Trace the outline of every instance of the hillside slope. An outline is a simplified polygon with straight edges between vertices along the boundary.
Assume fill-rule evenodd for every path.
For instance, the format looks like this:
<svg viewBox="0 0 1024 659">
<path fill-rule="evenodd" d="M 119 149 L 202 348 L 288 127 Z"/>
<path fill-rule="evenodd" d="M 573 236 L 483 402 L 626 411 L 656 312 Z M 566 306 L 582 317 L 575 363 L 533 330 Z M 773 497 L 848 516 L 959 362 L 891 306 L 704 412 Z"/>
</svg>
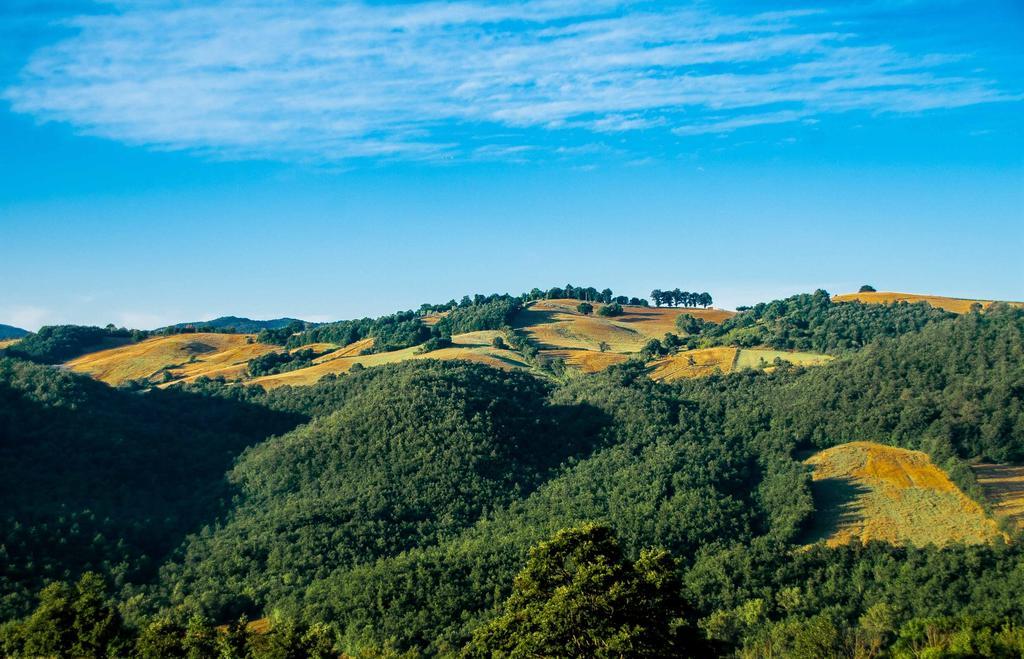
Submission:
<svg viewBox="0 0 1024 659">
<path fill-rule="evenodd" d="M 999 534 L 995 522 L 987 517 L 979 505 L 968 498 L 925 453 L 868 442 L 850 442 L 817 453 L 805 461 L 813 470 L 813 489 L 816 505 L 814 524 L 807 537 L 810 542 L 823 540 L 830 546 L 845 544 L 853 540 L 880 540 L 892 543 L 920 546 L 931 544 L 941 545 L 952 542 L 980 543 L 995 539 Z"/>
<path fill-rule="evenodd" d="M 986 309 L 996 302 L 992 300 L 969 299 L 946 297 L 941 296 L 879 291 L 844 294 L 833 296 L 833 302 L 845 302 L 856 301 L 873 304 L 891 304 L 897 302 L 905 302 L 910 303 L 925 302 L 934 307 L 959 314 L 968 313 L 975 304 L 981 305 L 982 309 Z M 1011 306 L 1024 307 L 1024 302 L 1004 302 Z"/>
<path fill-rule="evenodd" d="M 660 339 L 668 332 L 677 332 L 675 321 L 680 315 L 687 314 L 718 324 L 735 313 L 719 309 L 669 308 L 657 308 L 623 305 L 623 315 L 606 317 L 596 313 L 603 305 L 595 304 L 593 314 L 583 314 L 577 311 L 578 300 L 566 299 L 539 300 L 525 308 L 516 316 L 514 326 L 522 330 L 540 347 L 543 355 L 545 350 L 587 350 L 598 351 L 602 342 L 606 343 L 610 352 L 621 353 L 637 353 L 649 339 Z"/>
<path fill-rule="evenodd" d="M 281 348 L 253 342 L 252 335 L 208 333 L 188 333 L 155 337 L 140 342 L 87 354 L 67 362 L 66 367 L 73 371 L 87 374 L 101 381 L 116 386 L 132 380 L 149 379 L 155 382 L 166 381 L 162 373 L 167 372 L 170 379 L 194 378 L 203 375 L 210 377 L 223 376 L 233 378 L 244 375 L 248 360 Z"/>
<path fill-rule="evenodd" d="M 3 324 L 0 324 L 0 340 L 19 339 L 29 334 L 27 330 L 12 326 Z"/>
</svg>

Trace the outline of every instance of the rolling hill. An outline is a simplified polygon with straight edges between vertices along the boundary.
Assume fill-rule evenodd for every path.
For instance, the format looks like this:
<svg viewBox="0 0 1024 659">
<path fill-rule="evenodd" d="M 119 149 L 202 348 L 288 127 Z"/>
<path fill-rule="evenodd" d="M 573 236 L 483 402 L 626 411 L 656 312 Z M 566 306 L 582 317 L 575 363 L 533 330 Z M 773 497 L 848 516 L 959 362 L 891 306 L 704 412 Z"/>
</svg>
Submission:
<svg viewBox="0 0 1024 659">
<path fill-rule="evenodd" d="M 978 504 L 967 497 L 925 453 L 869 442 L 850 442 L 816 453 L 804 462 L 812 467 L 813 491 L 817 510 L 807 538 L 808 542 L 824 541 L 830 546 L 844 545 L 855 539 L 865 542 L 875 540 L 918 546 L 930 544 L 942 545 L 951 542 L 979 543 L 992 540 L 1000 534 L 997 527 Z"/>
<path fill-rule="evenodd" d="M 492 346 L 493 338 L 501 334 L 497 331 L 479 331 L 453 336 L 451 347 L 422 353 L 415 347 L 383 353 L 360 354 L 373 346 L 373 339 L 367 339 L 322 356 L 311 367 L 255 378 L 249 382 L 271 389 L 282 386 L 304 386 L 313 384 L 326 375 L 346 373 L 358 364 L 365 368 L 411 360 L 434 359 L 444 361 L 459 360 L 480 363 L 505 370 L 530 368 L 520 354 L 508 349 L 499 349 Z M 311 346 L 304 346 L 296 350 L 306 349 Z"/>
<path fill-rule="evenodd" d="M 252 334 L 223 334 L 211 332 L 154 337 L 140 343 L 123 345 L 118 342 L 65 363 L 67 367 L 114 385 L 143 378 L 162 385 L 205 377 L 222 377 L 229 381 L 249 382 L 268 388 L 311 385 L 324 376 L 347 373 L 353 366 L 371 367 L 413 359 L 465 360 L 503 369 L 549 368 L 555 360 L 571 370 L 592 374 L 637 357 L 650 341 L 663 339 L 667 333 L 679 334 L 675 320 L 686 313 L 716 329 L 734 327 L 729 333 L 715 332 L 709 342 L 704 332 L 689 348 L 648 360 L 649 374 L 655 380 L 668 382 L 749 368 L 771 370 L 776 358 L 801 366 L 814 366 L 828 362 L 833 356 L 801 348 L 771 349 L 788 329 L 777 335 L 766 317 L 744 325 L 736 324 L 746 316 L 720 309 L 623 305 L 620 315 L 604 316 L 599 313 L 604 304 L 594 303 L 593 313 L 580 313 L 577 299 L 557 298 L 528 301 L 507 322 L 537 350 L 535 360 L 519 350 L 492 346 L 495 336 L 507 337 L 499 330 L 464 331 L 452 337 L 452 346 L 425 352 L 418 346 L 374 352 L 375 338 L 369 337 L 344 346 L 310 337 L 315 342 L 295 347 L 289 342 L 289 352 L 312 350 L 317 356 L 305 367 L 250 378 L 247 361 L 285 348 L 255 343 Z M 926 301 L 940 308 L 964 313 L 977 301 L 989 308 L 993 302 L 896 293 L 860 293 L 834 296 L 832 302 L 859 300 L 865 302 Z M 288 318 L 260 321 L 232 316 L 226 316 L 199 324 L 219 328 L 282 328 L 295 320 Z M 423 324 L 431 328 L 453 312 L 428 312 L 419 317 Z M 793 305 L 787 313 L 798 315 L 785 322 L 799 329 L 802 307 Z M 748 340 L 754 328 L 763 334 L 761 340 Z M 908 331 L 905 324 L 895 323 L 893 331 Z M 920 324 L 936 320 L 923 317 L 911 321 Z M 831 325 L 849 322 L 836 315 Z"/>
<path fill-rule="evenodd" d="M 305 325 L 316 325 L 302 320 L 287 317 L 267 320 L 254 320 L 246 317 L 228 316 L 222 316 L 212 320 L 180 323 L 170 327 L 175 328 L 193 327 L 199 330 L 222 330 L 231 328 L 240 333 L 256 333 L 264 329 L 277 329 L 286 327 L 294 323 Z"/>
<path fill-rule="evenodd" d="M 20 339 L 30 333 L 26 330 L 12 326 L 3 324 L 0 324 L 0 340 Z"/>
<path fill-rule="evenodd" d="M 193 379 L 202 375 L 213 377 L 221 375 L 230 379 L 242 376 L 250 359 L 281 348 L 255 343 L 253 335 L 206 333 L 187 333 L 152 338 L 139 342 L 87 354 L 67 362 L 65 366 L 73 371 L 88 374 L 97 379 L 115 386 L 133 380 L 146 379 L 155 382 L 184 379 Z"/>
<path fill-rule="evenodd" d="M 906 302 L 910 303 L 925 302 L 934 307 L 961 314 L 969 312 L 974 304 L 979 304 L 984 310 L 996 302 L 992 300 L 969 299 L 938 296 L 892 292 L 860 292 L 833 296 L 833 301 L 840 302 L 859 301 L 864 303 L 877 304 L 889 304 L 897 302 Z M 1024 302 L 1005 302 L 1012 306 L 1024 307 Z"/>
</svg>

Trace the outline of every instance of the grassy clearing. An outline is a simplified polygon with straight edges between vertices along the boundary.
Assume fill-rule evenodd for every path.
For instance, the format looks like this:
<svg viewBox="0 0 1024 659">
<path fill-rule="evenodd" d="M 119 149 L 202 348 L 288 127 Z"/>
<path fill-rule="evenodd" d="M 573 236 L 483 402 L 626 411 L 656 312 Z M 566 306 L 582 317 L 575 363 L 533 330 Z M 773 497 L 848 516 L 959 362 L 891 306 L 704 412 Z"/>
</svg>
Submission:
<svg viewBox="0 0 1024 659">
<path fill-rule="evenodd" d="M 950 542 L 980 543 L 990 541 L 1000 535 L 995 522 L 986 515 L 979 505 L 967 497 L 924 453 L 867 442 L 850 442 L 816 453 L 804 462 L 811 466 L 816 510 L 813 528 L 807 533 L 806 542 L 825 541 L 830 547 L 854 541 L 880 540 L 896 544 L 922 546 L 929 544 L 941 545 Z"/>
<path fill-rule="evenodd" d="M 0 349 L 3 349 L 17 343 L 22 339 L 19 338 L 12 339 L 6 339 L 0 340 Z"/>
<path fill-rule="evenodd" d="M 940 296 L 922 295 L 892 292 L 867 292 L 865 293 L 853 293 L 834 296 L 832 301 L 839 302 L 859 301 L 866 303 L 888 304 L 901 301 L 910 303 L 919 302 L 926 302 L 932 306 L 952 312 L 961 314 L 969 312 L 973 304 L 981 304 L 983 309 L 987 308 L 994 303 L 990 300 L 980 300 L 944 297 Z M 1012 306 L 1024 307 L 1024 302 L 1007 302 Z"/>
<path fill-rule="evenodd" d="M 735 363 L 735 370 L 746 368 L 758 369 L 770 367 L 776 358 L 791 362 L 795 365 L 808 366 L 821 365 L 835 358 L 831 356 L 817 353 L 773 350 L 769 349 L 741 349 Z"/>
<path fill-rule="evenodd" d="M 155 377 L 165 369 L 171 371 L 175 379 L 193 379 L 201 375 L 235 377 L 244 372 L 248 361 L 256 357 L 280 349 L 274 346 L 249 342 L 254 335 L 206 333 L 193 333 L 151 338 L 141 342 L 91 353 L 65 363 L 72 371 L 88 374 L 97 379 L 115 386 L 131 380 Z"/>
<path fill-rule="evenodd" d="M 675 355 L 656 360 L 651 363 L 652 370 L 650 374 L 651 378 L 657 381 L 670 382 L 681 379 L 707 376 L 717 372 L 726 373 L 733 371 L 738 349 L 734 347 L 716 347 L 682 352 Z"/>
<path fill-rule="evenodd" d="M 988 464 L 978 464 L 973 467 L 975 475 L 997 515 L 1009 518 L 1024 529 L 1024 465 Z"/>
</svg>

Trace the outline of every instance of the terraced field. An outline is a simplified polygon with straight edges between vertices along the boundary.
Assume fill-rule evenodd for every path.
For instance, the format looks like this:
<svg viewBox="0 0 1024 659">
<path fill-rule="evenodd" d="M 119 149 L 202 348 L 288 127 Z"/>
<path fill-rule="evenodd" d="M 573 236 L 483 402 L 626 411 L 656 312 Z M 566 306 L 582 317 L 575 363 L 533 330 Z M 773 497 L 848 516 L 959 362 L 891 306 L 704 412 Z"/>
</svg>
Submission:
<svg viewBox="0 0 1024 659">
<path fill-rule="evenodd" d="M 986 464 L 979 464 L 972 467 L 977 479 L 997 515 L 1006 517 L 1017 523 L 1019 527 L 1024 528 L 1024 465 Z"/>
<path fill-rule="evenodd" d="M 97 379 L 115 386 L 131 380 L 144 379 L 163 380 L 162 371 L 169 371 L 174 380 L 192 380 L 199 376 L 235 378 L 244 373 L 249 360 L 281 348 L 252 342 L 254 335 L 207 333 L 192 333 L 150 338 L 140 342 L 99 351 L 69 361 L 64 365 L 73 371 L 88 374 Z"/>
<path fill-rule="evenodd" d="M 968 313 L 974 304 L 980 304 L 984 310 L 993 304 L 993 300 L 984 300 L 966 299 L 937 296 L 912 294 L 893 292 L 867 292 L 838 295 L 833 297 L 833 301 L 838 302 L 860 301 L 866 303 L 889 304 L 896 302 L 926 302 L 932 306 L 959 314 Z M 1024 302 L 1006 302 L 1012 306 L 1024 307 Z"/>
<path fill-rule="evenodd" d="M 953 541 L 980 543 L 992 540 L 1000 535 L 995 522 L 987 516 L 981 507 L 965 495 L 924 453 L 867 442 L 850 442 L 816 453 L 804 462 L 811 466 L 816 510 L 814 524 L 805 540 L 810 543 L 822 541 L 831 546 L 857 541 L 880 540 L 896 544 L 922 546 L 929 544 L 941 545 Z"/>
</svg>

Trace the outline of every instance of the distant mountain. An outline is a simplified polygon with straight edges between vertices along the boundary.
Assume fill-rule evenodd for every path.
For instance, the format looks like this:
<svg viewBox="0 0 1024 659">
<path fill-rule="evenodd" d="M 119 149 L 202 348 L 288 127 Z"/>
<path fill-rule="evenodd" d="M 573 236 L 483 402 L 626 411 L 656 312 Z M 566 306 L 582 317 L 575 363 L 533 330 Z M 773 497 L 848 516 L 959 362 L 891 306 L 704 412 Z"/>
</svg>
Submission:
<svg viewBox="0 0 1024 659">
<path fill-rule="evenodd" d="M 0 340 L 21 338 L 31 333 L 26 330 L 17 327 L 1 324 L 0 325 Z"/>
<path fill-rule="evenodd" d="M 235 328 L 238 332 L 249 333 L 254 333 L 264 329 L 279 329 L 295 322 L 307 325 L 316 325 L 299 319 L 289 318 L 281 318 L 266 320 L 254 320 L 249 318 L 232 316 L 224 316 L 208 321 L 181 323 L 171 326 L 177 328 L 189 326 L 193 326 L 199 329 L 214 329 Z"/>
</svg>

